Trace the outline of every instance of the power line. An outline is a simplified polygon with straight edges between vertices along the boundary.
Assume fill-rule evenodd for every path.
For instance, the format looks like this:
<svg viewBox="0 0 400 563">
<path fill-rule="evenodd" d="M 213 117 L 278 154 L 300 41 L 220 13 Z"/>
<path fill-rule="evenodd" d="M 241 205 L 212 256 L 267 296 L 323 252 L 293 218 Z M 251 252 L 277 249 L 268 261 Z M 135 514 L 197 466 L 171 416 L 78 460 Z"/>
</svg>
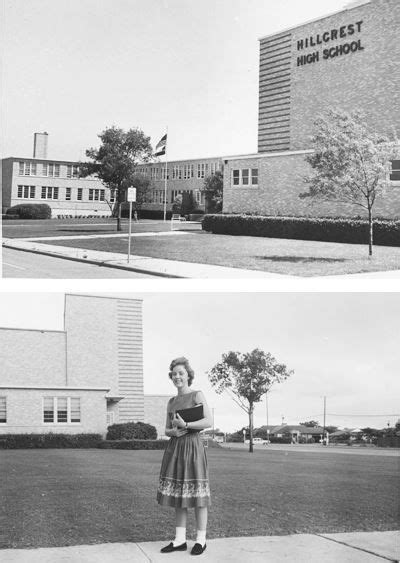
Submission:
<svg viewBox="0 0 400 563">
<path fill-rule="evenodd" d="M 400 414 L 399 413 L 391 414 L 340 414 L 326 413 L 326 416 L 347 417 L 391 417 L 400 416 Z M 300 417 L 302 418 L 313 418 L 320 417 L 324 415 L 325 414 L 321 413 L 319 414 L 304 416 Z"/>
</svg>

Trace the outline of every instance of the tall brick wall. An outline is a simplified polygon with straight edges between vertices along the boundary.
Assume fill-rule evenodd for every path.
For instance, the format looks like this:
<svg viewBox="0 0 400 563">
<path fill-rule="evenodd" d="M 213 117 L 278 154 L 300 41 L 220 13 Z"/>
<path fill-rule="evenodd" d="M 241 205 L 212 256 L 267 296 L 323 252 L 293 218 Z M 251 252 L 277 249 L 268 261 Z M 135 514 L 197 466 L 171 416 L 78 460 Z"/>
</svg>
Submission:
<svg viewBox="0 0 400 563">
<path fill-rule="evenodd" d="M 309 148 L 315 116 L 331 107 L 337 107 L 346 111 L 363 110 L 371 127 L 378 132 L 390 134 L 394 128 L 400 136 L 400 115 L 397 110 L 400 106 L 400 74 L 398 62 L 400 58 L 400 43 L 397 38 L 400 25 L 400 2 L 396 0 L 373 0 L 364 4 L 295 28 L 287 32 L 260 39 L 260 87 L 259 152 L 288 149 L 297 150 Z M 324 59 L 324 50 L 351 43 L 359 45 L 354 52 Z M 313 62 L 304 61 L 298 65 L 299 56 Z M 336 29 L 338 37 L 332 39 L 332 34 Z M 311 36 L 315 45 L 309 45 Z M 290 111 L 290 122 L 286 121 Z M 290 139 L 289 146 L 284 145 Z"/>
</svg>

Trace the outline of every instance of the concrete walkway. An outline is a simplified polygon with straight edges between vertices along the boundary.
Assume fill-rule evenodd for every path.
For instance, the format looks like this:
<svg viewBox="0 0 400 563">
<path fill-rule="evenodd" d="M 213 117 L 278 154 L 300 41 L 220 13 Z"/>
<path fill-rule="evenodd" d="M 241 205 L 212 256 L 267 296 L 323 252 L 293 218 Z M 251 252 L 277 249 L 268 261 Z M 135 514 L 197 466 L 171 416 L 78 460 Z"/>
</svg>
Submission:
<svg viewBox="0 0 400 563">
<path fill-rule="evenodd" d="M 226 562 L 273 563 L 382 563 L 389 561 L 398 563 L 400 556 L 400 532 L 364 532 L 314 535 L 304 534 L 284 536 L 227 538 L 207 540 L 207 548 L 199 561 L 221 563 Z M 115 543 L 54 548 L 26 549 L 12 549 L 0 550 L 0 559 L 6 563 L 96 563 L 100 561 L 104 563 L 140 563 L 173 561 L 178 563 L 191 559 L 190 550 L 194 542 L 188 541 L 188 551 L 161 555 L 160 550 L 167 542 Z"/>
<path fill-rule="evenodd" d="M 131 255 L 129 263 L 127 261 L 127 254 L 113 253 L 72 247 L 51 245 L 24 239 L 3 239 L 3 247 L 77 261 L 100 265 L 104 267 L 117 268 L 164 277 L 206 279 L 213 278 L 244 279 L 287 278 L 290 277 L 272 273 L 213 265 L 154 258 L 135 255 Z"/>
</svg>

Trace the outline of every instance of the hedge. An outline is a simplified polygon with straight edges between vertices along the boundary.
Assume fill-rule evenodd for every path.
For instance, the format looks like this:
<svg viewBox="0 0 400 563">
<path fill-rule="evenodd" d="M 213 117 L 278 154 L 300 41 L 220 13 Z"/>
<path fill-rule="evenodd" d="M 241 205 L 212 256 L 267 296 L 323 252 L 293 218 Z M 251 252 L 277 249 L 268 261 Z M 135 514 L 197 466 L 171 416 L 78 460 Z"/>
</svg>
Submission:
<svg viewBox="0 0 400 563">
<path fill-rule="evenodd" d="M 31 434 L 6 434 L 0 435 L 0 449 L 4 449 L 51 448 L 96 448 L 102 440 L 101 434 L 60 434 L 56 433 L 36 434 Z"/>
<path fill-rule="evenodd" d="M 51 207 L 47 204 L 18 204 L 18 205 L 11 207 L 7 210 L 7 215 L 17 215 L 21 219 L 51 219 Z"/>
<path fill-rule="evenodd" d="M 157 432 L 155 427 L 150 424 L 148 424 L 141 422 L 127 422 L 129 423 L 113 424 L 108 427 L 106 439 L 109 440 L 130 440 L 134 439 L 141 440 L 157 440 Z"/>
<path fill-rule="evenodd" d="M 202 223 L 202 229 L 217 234 L 221 234 L 307 240 L 361 244 L 368 244 L 368 221 L 364 219 L 338 218 L 279 217 L 241 215 L 215 214 L 205 216 Z M 374 244 L 388 246 L 400 246 L 400 220 L 386 220 L 380 219 L 374 221 Z"/>
<path fill-rule="evenodd" d="M 118 449 L 141 450 L 164 450 L 169 440 L 106 440 L 99 443 L 98 447 L 102 449 Z"/>
<path fill-rule="evenodd" d="M 154 219 L 161 220 L 164 218 L 164 214 L 163 210 L 157 210 L 141 209 L 137 211 L 139 219 Z M 121 215 L 124 219 L 129 217 L 129 208 L 121 207 Z M 172 211 L 166 211 L 166 220 L 170 220 L 172 216 Z"/>
</svg>

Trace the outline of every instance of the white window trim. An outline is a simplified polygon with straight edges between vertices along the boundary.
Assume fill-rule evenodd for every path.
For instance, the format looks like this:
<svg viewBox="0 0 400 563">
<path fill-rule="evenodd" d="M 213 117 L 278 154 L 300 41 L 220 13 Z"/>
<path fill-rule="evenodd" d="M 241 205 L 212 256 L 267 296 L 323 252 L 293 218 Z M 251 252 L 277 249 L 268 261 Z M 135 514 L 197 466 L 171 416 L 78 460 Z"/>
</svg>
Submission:
<svg viewBox="0 0 400 563">
<path fill-rule="evenodd" d="M 51 396 L 47 395 L 42 397 L 42 414 L 41 412 L 42 420 L 42 425 L 47 427 L 51 425 L 61 426 L 64 425 L 82 425 L 82 412 L 81 405 L 82 407 L 81 397 L 66 397 L 65 395 L 55 396 Z M 57 405 L 58 399 L 67 399 L 67 422 L 57 422 Z M 54 420 L 51 422 L 44 422 L 44 402 L 45 398 L 53 398 L 53 414 Z M 80 400 L 80 422 L 71 422 L 71 400 L 72 398 Z"/>
<path fill-rule="evenodd" d="M 257 173 L 257 184 L 252 184 L 252 170 L 258 170 L 258 174 L 260 169 L 256 168 L 231 168 L 231 188 L 234 189 L 238 188 L 245 189 L 259 189 L 259 177 Z M 248 170 L 248 177 L 249 183 L 243 185 L 243 170 Z M 239 183 L 234 185 L 234 177 L 233 175 L 234 171 L 239 171 Z"/>
<path fill-rule="evenodd" d="M 1 426 L 2 425 L 6 425 L 8 423 L 7 416 L 7 396 L 0 396 L 0 400 L 3 399 L 4 399 L 5 406 L 5 410 L 6 416 L 5 415 L 6 420 L 4 421 L 0 421 Z"/>
</svg>

